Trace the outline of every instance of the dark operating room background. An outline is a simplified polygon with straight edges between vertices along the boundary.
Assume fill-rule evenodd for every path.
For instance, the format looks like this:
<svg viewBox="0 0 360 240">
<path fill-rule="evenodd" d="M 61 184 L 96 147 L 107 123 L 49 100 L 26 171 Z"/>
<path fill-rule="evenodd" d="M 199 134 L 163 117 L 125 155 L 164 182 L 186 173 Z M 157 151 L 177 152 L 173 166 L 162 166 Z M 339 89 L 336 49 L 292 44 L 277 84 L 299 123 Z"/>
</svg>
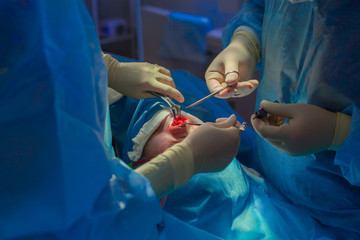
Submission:
<svg viewBox="0 0 360 240">
<path fill-rule="evenodd" d="M 94 20 L 103 51 L 142 61 L 158 64 L 173 70 L 186 70 L 199 78 L 204 80 L 204 74 L 208 66 L 217 54 L 222 50 L 221 39 L 221 33 L 224 26 L 236 13 L 240 7 L 243 0 L 158 0 L 84 0 Z M 231 99 L 227 102 L 249 123 L 250 116 L 254 111 L 256 92 L 250 95 L 239 99 Z M 257 71 L 254 78 L 259 79 L 260 75 Z"/>
</svg>

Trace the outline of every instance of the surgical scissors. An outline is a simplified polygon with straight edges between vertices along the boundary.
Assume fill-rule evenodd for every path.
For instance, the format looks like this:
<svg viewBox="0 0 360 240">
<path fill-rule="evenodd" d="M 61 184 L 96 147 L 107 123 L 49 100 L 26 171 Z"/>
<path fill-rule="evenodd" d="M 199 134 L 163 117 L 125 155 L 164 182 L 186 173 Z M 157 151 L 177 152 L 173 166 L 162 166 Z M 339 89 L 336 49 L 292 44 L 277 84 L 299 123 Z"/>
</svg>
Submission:
<svg viewBox="0 0 360 240">
<path fill-rule="evenodd" d="M 197 105 L 208 99 L 224 90 L 229 86 L 224 86 L 226 87 L 223 87 L 212 93 L 193 103 L 186 107 L 187 108 L 189 108 Z"/>
<path fill-rule="evenodd" d="M 151 94 L 162 99 L 162 100 L 168 104 L 171 110 L 174 117 L 175 118 L 179 116 L 181 116 L 181 106 L 174 103 L 170 98 L 170 97 L 162 95 L 162 94 L 156 92 L 150 91 L 149 91 Z"/>
<path fill-rule="evenodd" d="M 225 86 L 212 93 L 193 103 L 186 107 L 186 109 L 197 105 L 210 98 L 213 96 L 214 96 L 227 88 L 234 88 L 232 87 L 237 85 L 235 85 L 239 80 L 239 72 L 237 71 L 230 71 L 226 73 L 225 73 L 224 77 L 226 80 L 226 76 L 229 74 L 233 73 L 237 73 L 238 77 L 238 80 L 234 83 L 230 85 Z"/>
</svg>

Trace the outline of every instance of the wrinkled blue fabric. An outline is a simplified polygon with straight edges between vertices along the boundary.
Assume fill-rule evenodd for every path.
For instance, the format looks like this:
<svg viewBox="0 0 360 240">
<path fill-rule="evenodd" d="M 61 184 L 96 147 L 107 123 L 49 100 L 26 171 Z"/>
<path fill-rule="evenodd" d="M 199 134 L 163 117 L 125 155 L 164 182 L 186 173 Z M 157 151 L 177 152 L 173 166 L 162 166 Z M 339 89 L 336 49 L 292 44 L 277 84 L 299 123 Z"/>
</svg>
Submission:
<svg viewBox="0 0 360 240">
<path fill-rule="evenodd" d="M 5 0 L 0 2 L 0 133 L 0 239 L 42 239 L 87 240 L 110 239 L 219 239 L 219 238 L 175 218 L 161 209 L 157 198 L 148 180 L 127 167 L 114 154 L 111 144 L 111 133 L 106 105 L 107 73 L 94 25 L 82 0 L 46 0 L 23 1 Z"/>
<path fill-rule="evenodd" d="M 238 160 L 234 159 L 226 169 L 218 173 L 204 173 L 193 176 L 188 183 L 168 195 L 164 207 L 166 211 L 184 222 L 224 239 L 317 239 L 321 237 L 328 239 L 333 237 L 312 219 L 308 214 L 294 207 L 274 188 L 262 178 L 254 175 L 250 172 L 246 173 Z M 123 159 L 129 164 L 127 153 L 132 150 L 133 144 L 131 140 L 136 136 L 143 125 L 152 118 L 154 114 L 167 105 L 158 100 L 160 99 L 145 99 L 140 101 L 131 121 L 123 150 Z M 192 114 L 206 121 L 214 118 L 219 112 L 225 116 L 230 114 L 231 110 L 225 101 L 214 98 L 191 110 Z M 242 140 L 239 151 L 243 157 L 251 157 L 254 149 L 249 149 L 246 145 L 251 139 L 248 135 L 253 136 L 253 131 L 249 128 L 242 134 Z M 186 98 L 191 96 L 193 88 L 180 89 Z M 191 82 L 184 78 L 181 82 L 192 86 Z M 174 80 L 178 80 L 177 74 L 173 74 Z M 205 83 L 198 80 L 205 87 Z"/>
<path fill-rule="evenodd" d="M 40 233 L 44 231 L 60 231 L 69 227 L 91 210 L 98 196 L 105 186 L 109 175 L 102 139 L 104 132 L 103 128 L 105 113 L 106 81 L 98 81 L 98 79 L 106 79 L 106 73 L 94 27 L 86 10 L 80 1 L 1 1 L 0 6 L 1 33 L 0 38 L 0 108 L 1 112 L 0 121 L 1 134 L 0 153 L 1 164 L 0 171 L 0 239 Z M 98 71 L 91 73 L 90 69 L 95 65 L 99 65 Z M 81 27 L 79 31 L 72 31 L 71 24 Z"/>
<path fill-rule="evenodd" d="M 117 156 L 121 156 L 126 138 L 126 133 L 131 120 L 133 114 L 136 109 L 139 100 L 127 97 L 123 97 L 118 101 L 110 105 L 110 110 L 111 128 L 113 140 L 113 144 Z"/>
<path fill-rule="evenodd" d="M 274 148 L 259 136 L 256 137 L 257 155 L 258 163 L 265 176 L 284 194 L 296 205 L 306 209 L 314 217 L 324 224 L 338 229 L 339 238 L 359 239 L 360 235 L 360 159 L 359 151 L 360 123 L 359 113 L 360 99 L 360 71 L 359 64 L 360 20 L 358 16 L 360 9 L 360 3 L 352 1 L 322 1 L 318 0 L 302 2 L 293 4 L 286 0 L 274 1 L 253 0 L 247 2 L 237 15 L 226 27 L 223 34 L 223 42 L 226 47 L 235 29 L 241 25 L 250 27 L 256 32 L 262 47 L 261 72 L 261 79 L 257 94 L 256 110 L 261 100 L 278 100 L 282 103 L 304 103 L 313 104 L 334 112 L 340 111 L 352 115 L 351 134 L 341 147 L 336 151 L 324 151 L 305 156 L 297 157 L 288 156 Z"/>
</svg>

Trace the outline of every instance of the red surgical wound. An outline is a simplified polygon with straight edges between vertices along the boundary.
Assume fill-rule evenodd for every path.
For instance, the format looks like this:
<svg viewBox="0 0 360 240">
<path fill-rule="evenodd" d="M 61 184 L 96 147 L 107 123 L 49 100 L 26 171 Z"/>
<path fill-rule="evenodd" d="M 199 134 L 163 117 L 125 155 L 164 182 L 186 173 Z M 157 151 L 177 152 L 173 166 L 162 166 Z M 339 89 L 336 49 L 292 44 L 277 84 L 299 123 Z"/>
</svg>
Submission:
<svg viewBox="0 0 360 240">
<path fill-rule="evenodd" d="M 182 127 L 186 125 L 183 123 L 187 122 L 190 122 L 190 119 L 180 116 L 177 116 L 177 117 L 173 119 L 173 124 L 172 122 L 171 126 L 175 126 Z"/>
</svg>

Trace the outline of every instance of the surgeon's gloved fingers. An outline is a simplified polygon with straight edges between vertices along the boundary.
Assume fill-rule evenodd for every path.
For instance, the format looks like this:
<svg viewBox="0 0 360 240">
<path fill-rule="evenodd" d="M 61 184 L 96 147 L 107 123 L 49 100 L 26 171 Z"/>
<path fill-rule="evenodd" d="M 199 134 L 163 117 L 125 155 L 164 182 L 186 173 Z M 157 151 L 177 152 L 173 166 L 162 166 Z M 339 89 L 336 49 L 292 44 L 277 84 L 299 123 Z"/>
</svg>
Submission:
<svg viewBox="0 0 360 240">
<path fill-rule="evenodd" d="M 236 121 L 234 125 L 234 127 L 238 128 L 239 130 L 240 128 L 242 124 L 243 123 L 241 123 L 237 121 Z M 226 120 L 227 119 L 219 118 L 221 119 L 217 119 L 216 122 L 217 123 L 221 122 Z"/>
<path fill-rule="evenodd" d="M 289 124 L 285 124 L 280 126 L 272 126 L 267 123 L 266 120 L 258 119 L 260 118 L 255 118 L 254 120 L 253 116 L 251 119 L 252 125 L 255 131 L 266 140 L 279 141 L 283 141 L 286 137 L 289 130 L 290 125 Z"/>
<path fill-rule="evenodd" d="M 226 56 L 226 52 L 224 49 L 212 62 L 207 69 L 205 73 L 205 78 L 207 86 L 210 92 L 213 92 L 220 88 L 223 82 L 225 86 L 225 72 L 224 65 L 223 61 Z"/>
<path fill-rule="evenodd" d="M 225 76 L 225 81 L 228 86 L 231 86 L 235 84 L 239 81 L 239 72 L 236 70 L 232 71 L 226 71 Z"/>
<path fill-rule="evenodd" d="M 217 127 L 224 128 L 232 126 L 235 126 L 237 122 L 236 116 L 233 113 L 230 117 L 226 118 L 220 118 L 216 119 L 216 123 L 215 124 Z"/>
<path fill-rule="evenodd" d="M 157 81 L 158 82 L 154 82 L 151 91 L 154 91 L 162 94 L 163 95 L 168 96 L 171 98 L 173 98 L 179 102 L 184 102 L 184 98 L 182 94 L 176 88 L 175 83 L 172 77 L 171 78 L 171 73 L 168 69 L 158 66 L 157 67 L 159 68 L 159 72 L 157 73 L 155 77 Z"/>
<path fill-rule="evenodd" d="M 206 77 L 206 83 L 208 88 L 211 93 L 216 91 L 218 89 L 222 87 L 222 82 L 225 87 L 225 84 L 224 75 L 218 72 L 210 72 L 212 73 L 207 73 L 205 79 Z"/>
<path fill-rule="evenodd" d="M 293 104 L 283 104 L 264 100 L 262 101 L 261 101 L 260 105 L 267 113 L 282 116 L 292 118 L 296 113 L 297 112 Z"/>
<path fill-rule="evenodd" d="M 174 88 L 176 87 L 173 79 L 172 78 L 172 77 L 159 73 L 155 76 L 155 77 L 157 81 L 170 86 Z"/>
<path fill-rule="evenodd" d="M 205 123 L 190 133 L 183 141 L 191 147 L 195 163 L 195 173 L 204 172 L 208 172 L 221 171 L 229 164 L 236 154 L 240 141 L 240 135 L 241 131 L 235 127 L 233 127 L 236 121 L 236 116 L 232 116 L 225 121 L 218 123 Z"/>
<path fill-rule="evenodd" d="M 184 101 L 183 95 L 175 88 L 175 84 L 172 78 L 169 70 L 157 65 L 144 62 L 119 62 L 107 54 L 103 54 L 104 60 L 108 70 L 108 86 L 126 96 L 138 99 L 149 98 L 153 97 L 148 91 L 155 91 L 173 98 L 180 102 Z"/>
<path fill-rule="evenodd" d="M 261 119 L 252 119 L 253 126 L 257 133 L 270 143 L 273 141 L 278 142 L 282 142 L 282 145 L 274 144 L 275 147 L 284 152 L 290 155 L 304 155 L 313 153 L 328 149 L 331 145 L 334 139 L 337 119 L 337 114 L 316 106 L 309 104 L 277 104 L 266 102 L 262 102 L 261 104 L 267 112 L 275 113 L 281 115 L 290 117 L 288 123 L 277 126 L 271 126 L 269 121 L 266 121 L 268 117 L 265 117 Z"/>
<path fill-rule="evenodd" d="M 219 93 L 219 98 L 241 97 L 247 96 L 256 90 L 259 83 L 258 80 L 252 79 L 254 80 L 250 80 L 242 82 L 238 82 L 236 86 L 236 88 L 229 88 L 228 91 L 225 91 L 225 90 Z"/>
<path fill-rule="evenodd" d="M 252 125 L 255 131 L 275 148 L 289 155 L 298 155 L 298 150 L 295 146 L 294 148 L 291 142 L 289 144 L 289 139 L 291 136 L 292 132 L 289 124 L 285 124 L 280 126 L 272 126 L 264 119 L 253 118 L 254 114 L 251 118 Z M 300 144 L 302 143 L 297 143 Z"/>
<path fill-rule="evenodd" d="M 227 85 L 229 86 L 233 85 L 240 80 L 241 81 L 245 79 L 240 79 L 239 66 L 239 62 L 237 58 L 232 58 L 231 56 L 225 59 L 224 60 L 224 78 Z"/>
<path fill-rule="evenodd" d="M 216 121 L 216 123 L 220 123 L 225 121 L 229 119 L 230 118 L 217 118 Z M 241 125 L 241 123 L 237 121 L 234 121 L 234 125 L 232 126 L 239 128 Z M 231 115 L 231 118 L 236 115 L 233 115 L 235 114 Z"/>
<path fill-rule="evenodd" d="M 159 70 L 158 69 L 159 72 L 168 76 L 171 77 L 171 73 L 170 70 L 167 69 L 161 66 L 159 66 L 155 64 L 158 68 Z"/>
<path fill-rule="evenodd" d="M 284 125 L 280 127 L 267 125 L 264 120 L 258 119 L 254 119 L 253 121 L 253 116 L 251 119 L 254 130 L 262 137 L 274 147 L 279 150 L 287 154 L 292 155 L 292 151 L 286 143 L 287 142 L 286 138 L 287 138 L 286 132 L 280 130 L 284 130 Z"/>
<path fill-rule="evenodd" d="M 161 83 L 162 82 L 157 82 L 153 84 L 149 90 L 150 91 L 158 92 L 159 93 L 165 96 L 172 98 L 181 103 L 184 102 L 184 97 L 181 93 L 180 91 L 179 91 L 175 88 L 169 86 L 169 85 Z"/>
<path fill-rule="evenodd" d="M 216 123 L 219 123 L 227 120 L 229 118 L 217 118 L 216 121 Z"/>
<path fill-rule="evenodd" d="M 235 91 L 234 97 L 242 97 L 246 96 L 250 94 L 256 90 L 259 84 L 258 80 L 254 79 L 238 83 L 236 88 Z"/>
</svg>

